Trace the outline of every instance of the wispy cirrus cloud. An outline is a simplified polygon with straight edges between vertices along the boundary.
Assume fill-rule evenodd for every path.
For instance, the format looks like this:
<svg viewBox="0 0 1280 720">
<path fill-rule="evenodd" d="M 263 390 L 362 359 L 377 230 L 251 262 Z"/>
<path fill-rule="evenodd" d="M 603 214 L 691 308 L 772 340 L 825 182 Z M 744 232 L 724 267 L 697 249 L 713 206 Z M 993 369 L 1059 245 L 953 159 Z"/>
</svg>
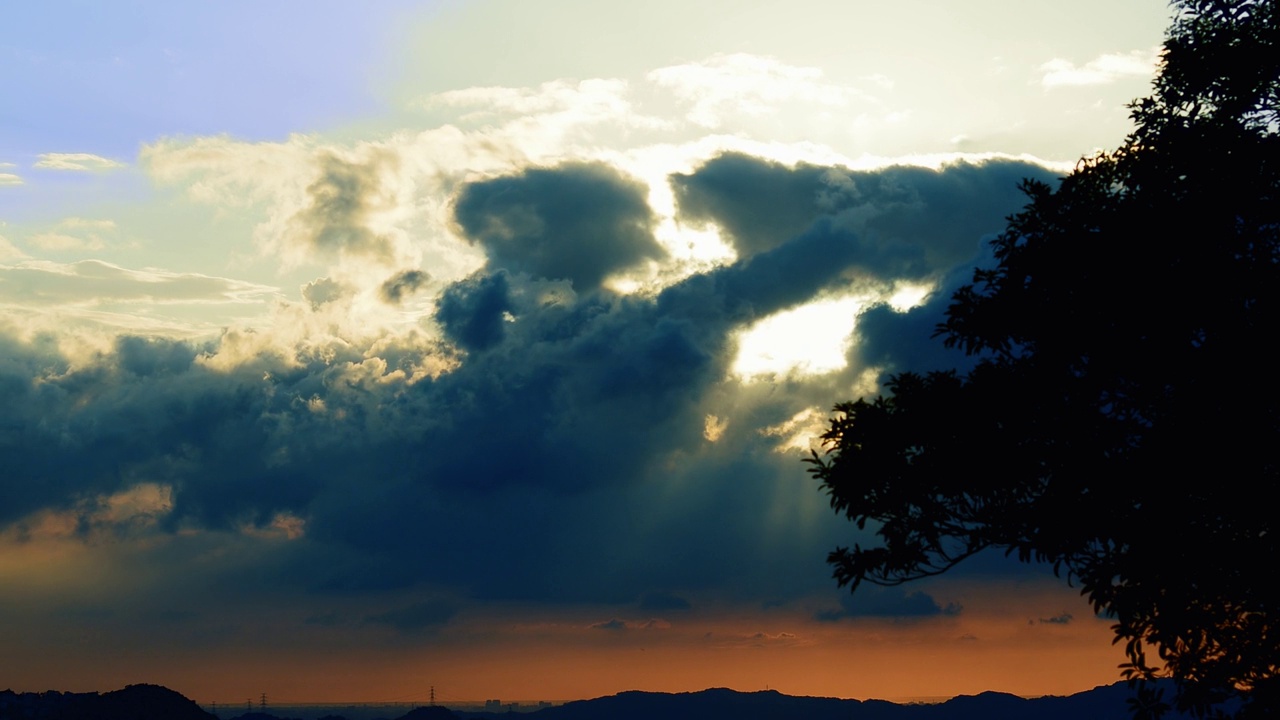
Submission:
<svg viewBox="0 0 1280 720">
<path fill-rule="evenodd" d="M 589 629 L 619 632 L 624 631 L 651 630 L 663 630 L 668 629 L 672 626 L 668 621 L 658 618 L 653 618 L 641 621 L 637 620 L 629 621 L 615 618 L 605 621 L 598 622 L 588 625 Z"/>
<path fill-rule="evenodd" d="M 97 305 L 107 302 L 204 303 L 250 303 L 259 302 L 278 293 L 276 288 L 238 280 L 195 273 L 182 273 L 153 269 L 129 269 L 98 260 L 87 260 L 71 263 L 31 260 L 8 266 L 0 266 L 0 302 Z"/>
<path fill-rule="evenodd" d="M 62 251 L 87 250 L 97 251 L 106 248 L 109 240 L 117 234 L 117 227 L 115 221 L 100 219 L 89 219 L 77 217 L 70 217 L 62 220 L 50 231 L 32 234 L 26 238 L 27 244 L 38 250 L 57 252 Z"/>
<path fill-rule="evenodd" d="M 105 157 L 89 153 L 42 153 L 33 167 L 43 169 L 88 172 L 99 172 L 113 170 L 124 167 L 124 163 Z"/>
<path fill-rule="evenodd" d="M 9 172 L 6 170 L 16 167 L 14 163 L 0 162 L 0 187 L 21 185 L 25 183 L 22 178 L 15 173 Z"/>
</svg>

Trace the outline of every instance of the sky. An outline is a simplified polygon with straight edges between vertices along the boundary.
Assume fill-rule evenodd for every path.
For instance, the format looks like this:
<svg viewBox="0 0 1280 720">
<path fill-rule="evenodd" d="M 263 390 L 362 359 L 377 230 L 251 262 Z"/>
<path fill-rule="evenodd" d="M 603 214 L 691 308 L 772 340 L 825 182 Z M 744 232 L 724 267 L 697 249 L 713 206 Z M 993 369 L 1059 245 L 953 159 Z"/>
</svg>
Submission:
<svg viewBox="0 0 1280 720">
<path fill-rule="evenodd" d="M 17 691 L 108 690 L 139 682 L 164 684 L 206 705 L 268 696 L 284 701 L 476 700 L 569 700 L 635 689 L 674 692 L 716 687 L 857 698 L 943 697 L 992 689 L 1028 695 L 1072 693 L 1117 680 L 1122 653 L 1076 590 L 1047 570 L 982 555 L 931 581 L 849 595 L 832 581 L 827 552 L 874 538 L 835 514 L 804 465 L 837 402 L 875 393 L 891 372 L 961 367 L 970 360 L 929 337 L 954 291 L 991 260 L 985 244 L 1022 205 L 1021 178 L 1054 182 L 1083 157 L 1119 145 L 1131 126 L 1124 103 L 1147 93 L 1170 12 L 1162 1 L 971 0 L 608 3 L 564 0 L 188 2 L 54 0 L 0 5 L 0 547 L 0 681 Z"/>
</svg>

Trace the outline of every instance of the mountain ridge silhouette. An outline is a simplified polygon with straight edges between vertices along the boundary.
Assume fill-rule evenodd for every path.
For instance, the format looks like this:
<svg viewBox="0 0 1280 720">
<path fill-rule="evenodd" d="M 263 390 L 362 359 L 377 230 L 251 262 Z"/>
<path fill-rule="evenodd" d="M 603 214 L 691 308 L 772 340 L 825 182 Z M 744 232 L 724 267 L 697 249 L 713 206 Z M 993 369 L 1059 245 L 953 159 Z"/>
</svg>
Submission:
<svg viewBox="0 0 1280 720">
<path fill-rule="evenodd" d="M 1133 692 L 1123 681 L 1066 696 L 1027 698 L 994 690 L 959 696 L 937 703 L 899 703 L 875 699 L 865 700 L 789 695 L 773 690 L 743 692 L 726 688 L 709 688 L 701 691 L 670 693 L 634 690 L 520 713 L 454 710 L 439 706 L 419 707 L 391 717 L 387 720 L 510 720 L 515 713 L 533 720 L 822 720 L 1020 720 L 1031 716 L 1043 720 L 1131 720 L 1133 714 L 1128 702 Z M 179 693 L 159 685 L 139 684 L 106 693 L 16 693 L 10 690 L 0 691 L 0 720 L 213 720 L 218 717 Z M 267 712 L 253 711 L 228 717 L 224 711 L 225 720 L 289 720 Z M 1172 720 L 1186 716 L 1171 712 L 1166 717 Z M 330 715 L 329 720 L 342 720 L 342 716 Z"/>
</svg>

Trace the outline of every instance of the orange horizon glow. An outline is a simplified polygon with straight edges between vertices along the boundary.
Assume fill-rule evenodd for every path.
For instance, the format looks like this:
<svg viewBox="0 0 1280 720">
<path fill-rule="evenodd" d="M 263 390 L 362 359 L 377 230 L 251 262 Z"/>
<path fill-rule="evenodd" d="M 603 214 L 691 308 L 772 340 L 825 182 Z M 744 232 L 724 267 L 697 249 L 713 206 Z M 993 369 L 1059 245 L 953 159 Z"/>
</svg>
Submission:
<svg viewBox="0 0 1280 720">
<path fill-rule="evenodd" d="M 721 619 L 675 618 L 664 627 L 603 630 L 559 618 L 522 624 L 487 616 L 460 622 L 466 632 L 447 631 L 377 649 L 342 642 L 264 651 L 247 646 L 201 651 L 85 653 L 78 664 L 43 667 L 38 659 L 7 679 L 18 690 L 111 691 L 136 682 L 164 685 L 203 705 L 238 705 L 265 692 L 271 704 L 426 703 L 433 687 L 438 704 L 464 704 L 486 700 L 561 702 L 605 696 L 631 690 L 676 693 L 723 687 L 745 692 L 771 689 L 788 695 L 897 700 L 940 699 L 995 690 L 1023 696 L 1068 695 L 1120 681 L 1121 648 L 1113 645 L 1110 623 L 1091 616 L 1083 600 L 1066 587 L 1039 593 L 1074 615 L 1070 623 L 1058 624 L 1027 616 L 1024 597 L 969 610 L 957 616 L 911 620 L 869 619 L 823 624 L 797 614 L 742 614 Z M 32 687 L 50 677 L 58 677 L 57 687 Z"/>
</svg>

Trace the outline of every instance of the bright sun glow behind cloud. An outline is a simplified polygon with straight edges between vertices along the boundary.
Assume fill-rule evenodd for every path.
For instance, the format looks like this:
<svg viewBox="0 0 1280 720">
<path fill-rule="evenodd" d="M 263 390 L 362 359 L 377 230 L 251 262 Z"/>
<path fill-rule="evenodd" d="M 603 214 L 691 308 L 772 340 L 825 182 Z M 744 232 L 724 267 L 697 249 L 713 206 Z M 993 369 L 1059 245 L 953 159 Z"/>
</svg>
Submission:
<svg viewBox="0 0 1280 720">
<path fill-rule="evenodd" d="M 752 325 L 740 333 L 738 354 L 732 366 L 732 372 L 742 380 L 762 379 L 771 375 L 791 373 L 817 374 L 842 369 L 846 364 L 846 355 L 857 312 L 866 301 L 865 297 L 846 297 L 837 299 L 818 301 L 772 315 Z"/>
</svg>

